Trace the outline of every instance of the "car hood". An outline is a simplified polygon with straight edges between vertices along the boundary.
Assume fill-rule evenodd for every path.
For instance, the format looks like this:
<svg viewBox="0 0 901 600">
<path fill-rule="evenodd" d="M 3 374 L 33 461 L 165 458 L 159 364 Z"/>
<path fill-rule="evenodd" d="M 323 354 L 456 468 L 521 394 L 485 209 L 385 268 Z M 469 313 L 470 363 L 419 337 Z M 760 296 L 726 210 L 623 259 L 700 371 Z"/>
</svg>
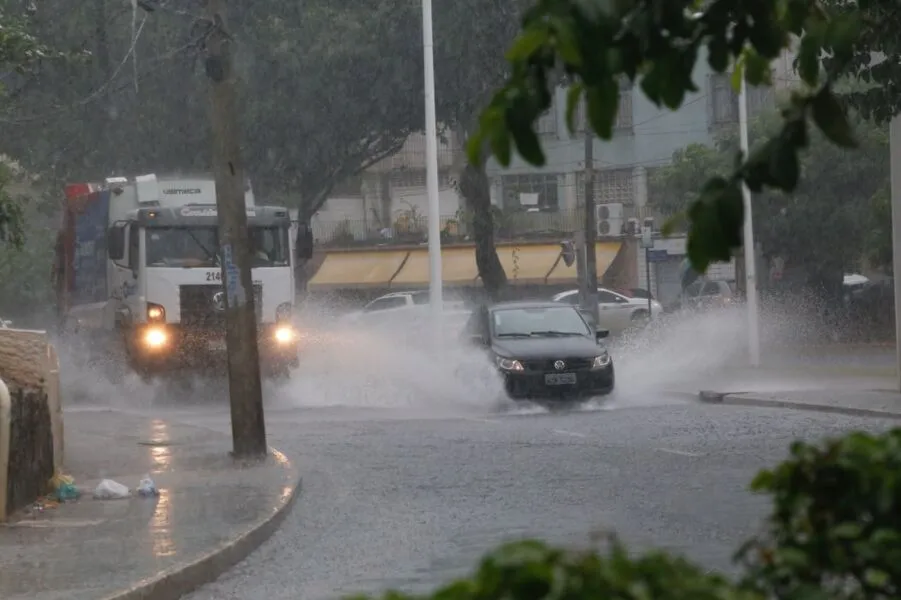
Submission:
<svg viewBox="0 0 901 600">
<path fill-rule="evenodd" d="M 492 349 L 497 355 L 510 358 L 519 359 L 567 358 L 589 358 L 594 357 L 607 348 L 588 337 L 560 337 L 538 337 L 498 339 L 493 340 Z"/>
</svg>

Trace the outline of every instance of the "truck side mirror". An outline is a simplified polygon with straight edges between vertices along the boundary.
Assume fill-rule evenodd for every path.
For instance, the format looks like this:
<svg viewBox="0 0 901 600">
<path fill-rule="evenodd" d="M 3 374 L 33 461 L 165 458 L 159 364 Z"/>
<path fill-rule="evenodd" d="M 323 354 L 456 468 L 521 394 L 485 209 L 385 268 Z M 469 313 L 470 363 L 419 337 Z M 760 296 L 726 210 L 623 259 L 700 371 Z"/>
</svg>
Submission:
<svg viewBox="0 0 901 600">
<path fill-rule="evenodd" d="M 110 261 L 121 261 L 125 255 L 125 226 L 122 224 L 115 224 L 108 230 L 107 243 L 107 250 Z"/>
</svg>

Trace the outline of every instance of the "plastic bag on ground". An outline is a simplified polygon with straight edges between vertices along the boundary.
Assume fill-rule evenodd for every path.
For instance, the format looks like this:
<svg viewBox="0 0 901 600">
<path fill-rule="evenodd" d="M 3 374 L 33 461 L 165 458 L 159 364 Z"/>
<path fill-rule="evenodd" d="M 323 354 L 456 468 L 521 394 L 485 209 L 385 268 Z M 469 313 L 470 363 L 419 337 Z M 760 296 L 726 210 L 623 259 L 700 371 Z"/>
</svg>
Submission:
<svg viewBox="0 0 901 600">
<path fill-rule="evenodd" d="M 159 495 L 158 491 L 155 484 L 148 474 L 141 479 L 137 488 L 137 493 L 143 497 L 155 497 Z"/>
<path fill-rule="evenodd" d="M 130 490 L 125 486 L 115 481 L 107 479 L 103 479 L 98 485 L 93 494 L 94 498 L 103 500 L 110 499 L 122 499 L 130 497 Z"/>
</svg>

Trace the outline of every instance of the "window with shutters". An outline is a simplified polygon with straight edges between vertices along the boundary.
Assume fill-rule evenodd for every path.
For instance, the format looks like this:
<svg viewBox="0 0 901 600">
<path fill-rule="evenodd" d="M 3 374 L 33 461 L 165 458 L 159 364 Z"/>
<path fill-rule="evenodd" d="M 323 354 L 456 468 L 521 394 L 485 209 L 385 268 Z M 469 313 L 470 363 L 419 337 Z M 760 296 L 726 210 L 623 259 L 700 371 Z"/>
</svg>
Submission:
<svg viewBox="0 0 901 600">
<path fill-rule="evenodd" d="M 502 177 L 503 199 L 503 206 L 504 210 L 515 209 L 524 209 L 537 208 L 543 211 L 555 211 L 559 209 L 558 185 L 559 181 L 559 174 L 554 174 L 534 173 L 536 174 L 506 175 Z"/>
</svg>

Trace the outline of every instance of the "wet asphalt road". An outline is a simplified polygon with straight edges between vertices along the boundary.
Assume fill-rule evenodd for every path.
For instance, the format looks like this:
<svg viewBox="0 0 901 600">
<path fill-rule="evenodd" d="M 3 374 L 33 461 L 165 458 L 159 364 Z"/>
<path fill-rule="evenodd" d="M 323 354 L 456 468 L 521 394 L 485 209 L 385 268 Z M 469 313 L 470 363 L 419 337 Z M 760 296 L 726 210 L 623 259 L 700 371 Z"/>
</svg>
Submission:
<svg viewBox="0 0 901 600">
<path fill-rule="evenodd" d="M 729 569 L 732 551 L 754 530 L 766 508 L 765 499 L 750 496 L 745 487 L 755 471 L 784 457 L 791 439 L 837 435 L 851 428 L 883 429 L 889 425 L 879 421 L 812 413 L 688 404 L 684 399 L 660 397 L 652 400 L 663 405 L 568 413 L 425 417 L 399 411 L 322 408 L 268 410 L 269 441 L 295 459 L 305 474 L 303 493 L 290 516 L 271 540 L 226 575 L 188 597 L 192 600 L 334 598 L 356 592 L 376 592 L 391 587 L 422 592 L 469 570 L 482 553 L 503 540 L 537 535 L 560 543 L 583 544 L 591 531 L 615 529 L 636 547 L 660 546 L 684 553 L 711 568 Z M 227 412 L 207 408 L 179 411 L 172 418 L 227 431 Z"/>
</svg>

